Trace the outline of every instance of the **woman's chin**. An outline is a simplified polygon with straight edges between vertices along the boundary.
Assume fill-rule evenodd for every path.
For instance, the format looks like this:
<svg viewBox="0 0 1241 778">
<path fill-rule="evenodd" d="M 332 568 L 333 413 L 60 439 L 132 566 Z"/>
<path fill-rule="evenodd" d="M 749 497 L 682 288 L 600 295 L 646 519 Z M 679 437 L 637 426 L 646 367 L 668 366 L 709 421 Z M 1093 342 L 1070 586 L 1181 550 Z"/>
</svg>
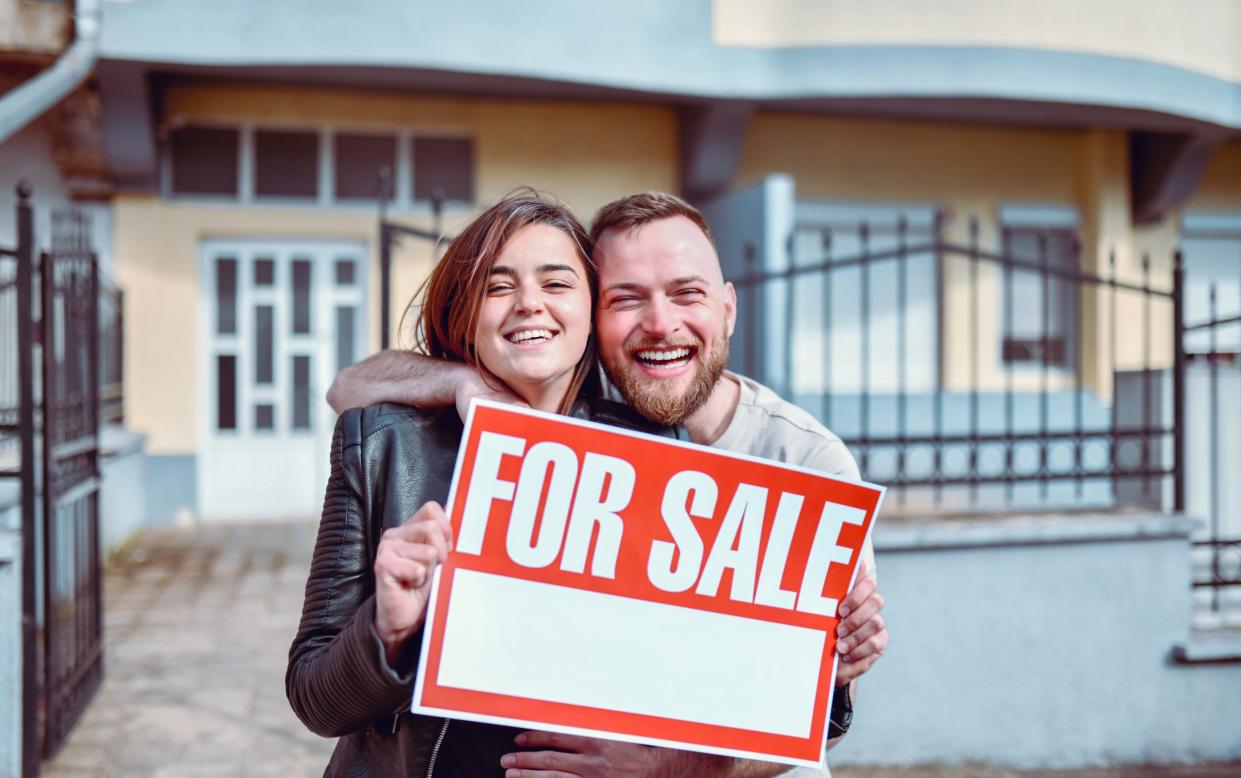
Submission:
<svg viewBox="0 0 1241 778">
<path fill-rule="evenodd" d="M 558 407 L 572 380 L 573 369 L 567 371 L 559 370 L 526 370 L 519 373 L 509 372 L 505 375 L 497 374 L 513 393 L 533 407 L 544 405 Z"/>
</svg>

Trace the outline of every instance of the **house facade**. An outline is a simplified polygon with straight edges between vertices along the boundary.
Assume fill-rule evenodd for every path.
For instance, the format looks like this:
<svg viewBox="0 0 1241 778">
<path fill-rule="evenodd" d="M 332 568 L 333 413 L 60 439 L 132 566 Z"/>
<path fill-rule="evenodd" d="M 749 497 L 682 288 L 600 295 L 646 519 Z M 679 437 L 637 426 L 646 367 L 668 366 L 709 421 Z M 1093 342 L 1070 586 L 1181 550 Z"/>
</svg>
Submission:
<svg viewBox="0 0 1241 778">
<path fill-rule="evenodd" d="M 385 246 L 381 221 L 450 236 L 477 211 L 521 185 L 561 197 L 584 221 L 609 200 L 641 190 L 672 190 L 704 208 L 742 302 L 733 363 L 812 411 L 850 443 L 867 478 L 894 486 L 876 542 L 898 644 L 870 699 L 920 698 L 905 711 L 873 703 L 872 723 L 840 750 L 853 762 L 981 762 L 1034 766 L 1238 758 L 1238 745 L 1207 711 L 1222 705 L 1238 718 L 1241 644 L 1206 650 L 1196 634 L 1236 628 L 1229 542 L 1241 534 L 1231 473 L 1241 462 L 1233 398 L 1241 333 L 1226 321 L 1241 309 L 1241 10 L 1231 0 L 1201 0 L 1193 14 L 1167 3 L 961 0 L 861 4 L 830 0 L 577 3 L 568 1 L 326 4 L 138 0 L 101 3 L 95 75 L 110 268 L 125 291 L 124 421 L 146 435 L 145 522 L 287 519 L 319 512 L 333 415 L 322 399 L 334 373 L 385 343 L 410 343 L 401 317 L 437 255 L 433 241 L 410 237 Z M 1057 672 L 1040 625 L 1074 604 L 1095 619 L 1069 620 L 1092 647 L 1050 682 L 1009 685 L 1017 674 Z M 1123 724 L 1102 701 L 1141 678 L 1152 680 Z M 977 651 L 937 637 L 954 620 L 970 623 Z M 936 702 L 974 688 L 945 724 Z"/>
</svg>

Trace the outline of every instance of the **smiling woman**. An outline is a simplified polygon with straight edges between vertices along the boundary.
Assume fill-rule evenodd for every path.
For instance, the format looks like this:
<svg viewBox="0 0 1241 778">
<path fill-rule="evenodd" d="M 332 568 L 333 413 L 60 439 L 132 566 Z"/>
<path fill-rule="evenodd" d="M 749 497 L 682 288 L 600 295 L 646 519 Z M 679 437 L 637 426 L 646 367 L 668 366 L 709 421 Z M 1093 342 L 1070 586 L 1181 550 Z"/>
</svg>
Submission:
<svg viewBox="0 0 1241 778">
<path fill-rule="evenodd" d="M 290 652 L 285 688 L 295 712 L 315 733 L 339 738 L 327 776 L 502 776 L 501 757 L 514 751 L 518 729 L 409 714 L 408 710 L 433 572 L 452 547 L 452 531 L 442 508 L 451 481 L 463 424 L 451 409 L 427 410 L 384 404 L 344 412 L 337 423 L 331 454 L 332 467 L 299 630 Z M 662 432 L 625 407 L 600 399 L 591 322 L 598 277 L 589 255 L 591 240 L 567 208 L 525 189 L 487 209 L 452 242 L 426 282 L 417 313 L 417 345 L 424 354 L 471 365 L 499 389 L 510 391 L 533 407 L 653 432 Z"/>
<path fill-rule="evenodd" d="M 482 214 L 452 242 L 424 286 L 416 336 L 417 348 L 427 355 L 464 362 L 503 384 L 537 409 L 567 413 L 587 384 L 594 375 L 595 354 L 591 332 L 591 312 L 597 286 L 597 273 L 589 255 L 590 238 L 566 207 L 551 204 L 529 191 L 506 198 Z"/>
<path fill-rule="evenodd" d="M 476 350 L 480 362 L 493 374 L 525 399 L 535 409 L 559 411 L 583 360 L 588 369 L 594 353 L 588 353 L 593 292 L 585 262 L 577 245 L 560 230 L 542 223 L 525 227 L 511 239 L 491 269 L 475 333 Z"/>
</svg>

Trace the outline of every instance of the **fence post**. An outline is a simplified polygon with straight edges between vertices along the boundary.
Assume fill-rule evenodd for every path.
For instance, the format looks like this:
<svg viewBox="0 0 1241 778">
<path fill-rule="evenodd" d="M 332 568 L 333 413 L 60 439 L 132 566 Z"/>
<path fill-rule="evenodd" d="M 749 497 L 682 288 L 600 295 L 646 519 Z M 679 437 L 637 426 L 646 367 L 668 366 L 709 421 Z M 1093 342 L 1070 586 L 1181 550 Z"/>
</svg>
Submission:
<svg viewBox="0 0 1241 778">
<path fill-rule="evenodd" d="M 1174 338 L 1173 391 L 1173 453 L 1174 459 L 1173 510 L 1181 513 L 1185 508 L 1185 412 L 1186 390 L 1184 328 L 1184 276 L 1182 251 L 1178 249 L 1174 256 L 1173 283 L 1173 334 Z"/>
<path fill-rule="evenodd" d="M 16 187 L 18 202 L 16 208 L 17 230 L 16 260 L 17 264 L 17 353 L 19 384 L 20 461 L 21 487 L 23 691 L 22 696 L 22 774 L 24 778 L 33 778 L 39 774 L 40 754 L 38 707 L 39 682 L 36 649 L 36 516 L 33 376 L 34 366 L 33 278 L 34 256 L 33 212 L 30 202 L 31 188 L 24 179 Z"/>
</svg>

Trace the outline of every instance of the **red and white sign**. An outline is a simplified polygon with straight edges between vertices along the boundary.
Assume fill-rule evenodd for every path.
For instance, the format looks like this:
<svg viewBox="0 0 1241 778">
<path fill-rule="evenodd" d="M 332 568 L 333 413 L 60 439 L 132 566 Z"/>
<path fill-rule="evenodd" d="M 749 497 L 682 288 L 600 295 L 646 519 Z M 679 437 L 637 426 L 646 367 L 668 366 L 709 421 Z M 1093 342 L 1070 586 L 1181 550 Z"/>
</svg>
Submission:
<svg viewBox="0 0 1241 778">
<path fill-rule="evenodd" d="M 880 486 L 844 481 L 799 468 L 582 421 L 491 403 L 475 403 L 467 420 L 447 508 L 454 530 L 454 550 L 435 573 L 412 709 L 421 713 L 812 766 L 821 764 L 836 663 L 837 604 L 849 590 L 884 493 Z"/>
</svg>

